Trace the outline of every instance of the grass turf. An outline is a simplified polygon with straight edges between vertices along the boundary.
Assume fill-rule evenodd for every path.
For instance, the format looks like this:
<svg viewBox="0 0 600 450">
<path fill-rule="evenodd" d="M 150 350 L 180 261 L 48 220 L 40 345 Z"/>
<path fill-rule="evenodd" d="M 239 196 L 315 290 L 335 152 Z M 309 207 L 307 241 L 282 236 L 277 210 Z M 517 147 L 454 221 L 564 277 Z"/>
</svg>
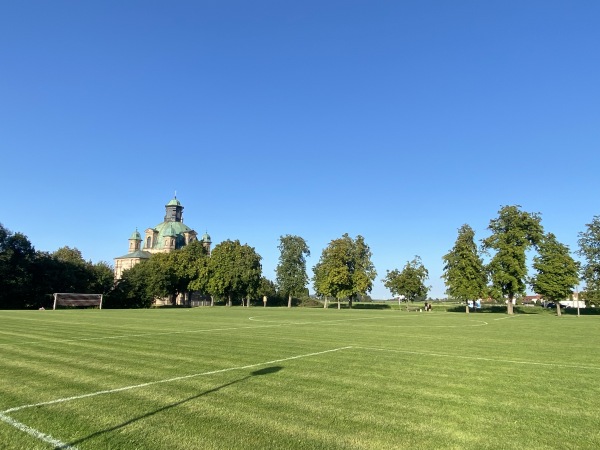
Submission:
<svg viewBox="0 0 600 450">
<path fill-rule="evenodd" d="M 600 448 L 600 387 L 599 316 L 557 317 L 550 314 L 523 314 L 512 317 L 490 313 L 468 314 L 436 311 L 425 313 L 385 310 L 345 310 L 207 307 L 190 309 L 122 310 L 0 311 L 0 449 L 51 448 L 62 445 L 85 449 L 165 449 L 268 448 L 277 449 L 520 448 Z"/>
</svg>

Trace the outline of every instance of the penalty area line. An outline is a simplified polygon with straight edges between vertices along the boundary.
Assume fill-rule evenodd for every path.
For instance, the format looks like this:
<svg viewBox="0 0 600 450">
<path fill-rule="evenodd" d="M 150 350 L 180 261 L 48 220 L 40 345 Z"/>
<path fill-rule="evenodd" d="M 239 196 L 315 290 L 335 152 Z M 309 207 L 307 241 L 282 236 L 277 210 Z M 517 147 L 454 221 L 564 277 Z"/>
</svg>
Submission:
<svg viewBox="0 0 600 450">
<path fill-rule="evenodd" d="M 56 449 L 77 450 L 77 448 L 69 445 L 61 441 L 56 439 L 49 435 L 41 432 L 26 425 L 0 412 L 0 421 L 7 423 L 7 424 L 36 438 L 51 445 Z"/>
<path fill-rule="evenodd" d="M 248 365 L 232 367 L 204 372 L 158 380 L 149 382 L 112 389 L 105 390 L 74 396 L 68 397 L 42 402 L 14 407 L 0 412 L 1 415 L 30 408 L 55 404 L 107 394 L 109 394 L 165 383 L 183 380 L 197 377 L 253 368 L 261 366 L 326 354 L 353 348 L 352 346 L 347 346 L 316 352 L 292 356 Z"/>
</svg>

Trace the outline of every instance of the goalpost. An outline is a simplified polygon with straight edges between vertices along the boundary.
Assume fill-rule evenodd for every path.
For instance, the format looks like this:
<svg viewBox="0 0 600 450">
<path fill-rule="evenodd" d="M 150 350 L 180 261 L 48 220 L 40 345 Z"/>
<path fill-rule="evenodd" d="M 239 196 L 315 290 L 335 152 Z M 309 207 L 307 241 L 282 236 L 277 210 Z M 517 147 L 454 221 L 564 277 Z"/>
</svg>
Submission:
<svg viewBox="0 0 600 450">
<path fill-rule="evenodd" d="M 55 310 L 57 306 L 97 306 L 102 310 L 102 302 L 103 294 L 91 294 L 69 293 L 53 293 L 54 299 L 53 310 Z"/>
</svg>

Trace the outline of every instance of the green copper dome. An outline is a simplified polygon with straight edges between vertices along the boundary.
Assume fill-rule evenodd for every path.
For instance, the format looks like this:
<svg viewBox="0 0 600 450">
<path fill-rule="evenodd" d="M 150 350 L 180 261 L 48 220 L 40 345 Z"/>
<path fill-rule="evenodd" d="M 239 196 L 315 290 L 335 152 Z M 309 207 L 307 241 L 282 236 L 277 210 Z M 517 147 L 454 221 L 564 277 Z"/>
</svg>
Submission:
<svg viewBox="0 0 600 450">
<path fill-rule="evenodd" d="M 132 234 L 129 239 L 130 240 L 142 240 L 141 235 L 138 231 L 137 228 Z"/>
<path fill-rule="evenodd" d="M 176 222 L 164 221 L 153 228 L 157 233 L 156 237 L 153 241 L 152 245 L 152 249 L 159 250 L 164 248 L 165 237 L 170 237 L 175 239 L 175 248 L 180 248 L 186 245 L 184 233 L 189 232 L 194 232 L 191 228 L 181 222 Z"/>
<path fill-rule="evenodd" d="M 206 231 L 202 237 L 202 241 L 206 243 L 211 243 L 211 239 L 209 234 Z"/>
<path fill-rule="evenodd" d="M 179 200 L 175 197 L 173 199 L 168 202 L 166 206 L 181 206 L 181 204 Z"/>
</svg>

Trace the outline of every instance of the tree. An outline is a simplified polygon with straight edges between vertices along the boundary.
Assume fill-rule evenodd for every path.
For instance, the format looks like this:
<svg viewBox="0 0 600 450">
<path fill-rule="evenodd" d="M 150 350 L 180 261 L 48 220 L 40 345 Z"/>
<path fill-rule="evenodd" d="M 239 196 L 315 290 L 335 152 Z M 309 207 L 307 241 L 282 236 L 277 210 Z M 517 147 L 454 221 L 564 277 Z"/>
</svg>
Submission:
<svg viewBox="0 0 600 450">
<path fill-rule="evenodd" d="M 385 287 L 395 296 L 403 296 L 408 301 L 413 302 L 419 299 L 426 298 L 429 288 L 424 284 L 428 277 L 428 270 L 423 266 L 420 256 L 416 256 L 413 260 L 406 263 L 402 271 L 395 269 L 391 271 L 387 270 L 386 277 L 382 280 Z"/>
<path fill-rule="evenodd" d="M 35 260 L 36 253 L 34 248 L 26 236 L 21 233 L 13 233 L 0 224 L 0 308 L 5 309 L 15 309 L 28 307 L 35 303 L 34 292 L 34 287 L 32 281 L 32 271 Z"/>
<path fill-rule="evenodd" d="M 184 295 L 184 301 L 186 301 L 185 296 L 191 291 L 199 291 L 204 294 L 207 292 L 208 278 L 208 251 L 200 241 L 194 241 L 180 249 L 172 252 L 176 278 L 177 278 L 177 291 Z M 191 299 L 187 298 L 187 301 L 190 305 Z"/>
<path fill-rule="evenodd" d="M 260 262 L 261 258 L 254 249 L 246 244 L 241 245 L 239 241 L 226 240 L 217 245 L 212 251 L 208 266 L 209 278 L 207 288 L 210 295 L 227 298 L 230 307 L 234 298 L 242 298 L 247 297 L 257 291 L 260 283 L 262 268 Z"/>
<path fill-rule="evenodd" d="M 104 303 L 104 307 L 109 308 L 150 308 L 154 302 L 155 297 L 152 291 L 149 287 L 150 271 L 149 260 L 144 260 L 131 268 L 123 272 L 115 287 L 111 292 Z"/>
<path fill-rule="evenodd" d="M 92 264 L 85 261 L 80 250 L 64 246 L 52 253 L 51 256 L 54 260 L 54 264 L 52 280 L 53 287 L 52 292 L 67 292 L 90 293 L 89 288 L 93 284 L 94 274 L 91 268 Z"/>
<path fill-rule="evenodd" d="M 561 317 L 560 301 L 569 297 L 572 293 L 574 288 L 579 282 L 578 274 L 579 270 L 579 264 L 571 257 L 569 249 L 566 245 L 558 242 L 554 234 L 549 233 L 538 243 L 538 255 L 533 258 L 533 266 L 537 273 L 532 279 L 531 284 L 535 292 L 541 295 L 547 300 L 554 301 L 556 305 L 557 315 Z"/>
<path fill-rule="evenodd" d="M 332 240 L 328 246 L 323 250 L 320 260 L 313 268 L 313 282 L 315 290 L 318 295 L 336 297 L 339 310 L 340 306 L 340 299 L 349 298 L 349 307 L 352 307 L 352 300 L 356 295 L 365 294 L 371 291 L 376 272 L 371 260 L 371 252 L 363 237 L 358 235 L 354 241 L 348 234 L 344 234 L 340 239 Z"/>
<path fill-rule="evenodd" d="M 109 294 L 114 286 L 114 271 L 111 265 L 103 261 L 91 265 L 92 277 L 92 281 L 88 291 L 91 293 Z"/>
<path fill-rule="evenodd" d="M 181 288 L 177 274 L 176 259 L 175 252 L 170 253 L 158 253 L 153 255 L 146 261 L 147 291 L 154 299 L 161 298 L 168 298 L 172 305 L 175 303 L 176 296 Z"/>
<path fill-rule="evenodd" d="M 306 271 L 306 256 L 310 256 L 310 251 L 304 239 L 298 236 L 287 235 L 280 237 L 280 243 L 278 247 L 280 251 L 279 263 L 276 269 L 276 282 L 280 292 L 288 296 L 288 308 L 292 306 L 292 296 L 299 295 L 304 292 L 309 281 Z"/>
<path fill-rule="evenodd" d="M 579 247 L 578 254 L 583 257 L 584 261 L 582 268 L 582 279 L 585 283 L 585 297 L 587 301 L 600 301 L 600 216 L 594 216 L 592 222 L 586 225 L 586 230 L 578 234 L 579 238 L 578 241 Z"/>
<path fill-rule="evenodd" d="M 492 288 L 501 292 L 503 297 L 507 297 L 507 311 L 508 315 L 513 315 L 513 300 L 517 294 L 525 294 L 527 270 L 526 259 L 526 251 L 532 247 L 536 247 L 544 235 L 539 214 L 521 211 L 519 205 L 512 206 L 504 206 L 499 210 L 497 219 L 491 219 L 488 229 L 493 233 L 489 237 L 483 240 L 483 248 L 485 252 L 491 249 L 496 251 L 488 266 L 492 282 Z"/>
<path fill-rule="evenodd" d="M 465 224 L 458 231 L 458 236 L 454 246 L 447 254 L 443 256 L 444 266 L 444 273 L 442 277 L 445 281 L 447 289 L 447 294 L 451 297 L 466 302 L 481 297 L 485 293 L 487 282 L 487 278 L 482 259 L 479 255 L 477 246 L 474 240 L 475 233 L 469 225 Z M 465 312 L 469 313 L 469 308 L 467 304 Z"/>
</svg>

